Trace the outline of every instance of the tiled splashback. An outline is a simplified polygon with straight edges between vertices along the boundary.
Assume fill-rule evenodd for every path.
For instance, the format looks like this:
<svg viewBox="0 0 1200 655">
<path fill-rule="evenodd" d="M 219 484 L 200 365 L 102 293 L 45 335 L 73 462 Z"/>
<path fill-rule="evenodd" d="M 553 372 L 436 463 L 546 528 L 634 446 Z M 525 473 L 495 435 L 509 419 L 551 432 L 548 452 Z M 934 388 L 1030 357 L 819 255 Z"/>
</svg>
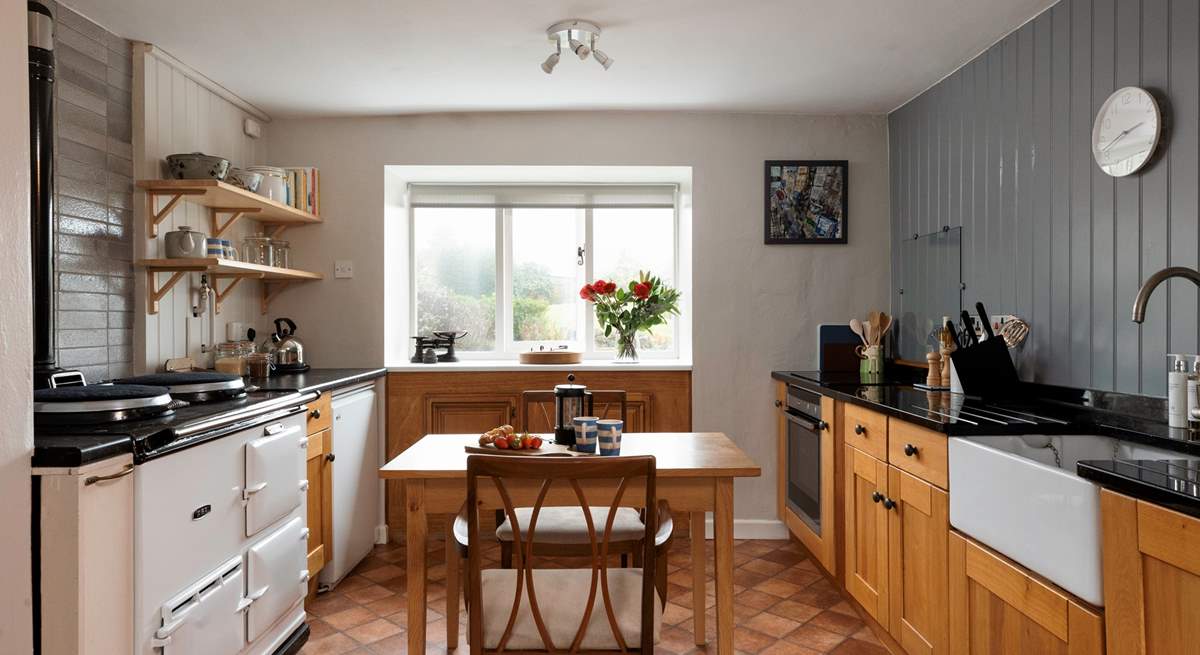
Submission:
<svg viewBox="0 0 1200 655">
<path fill-rule="evenodd" d="M 133 306 L 132 153 L 132 66 L 130 42 L 115 35 L 60 4 L 49 3 L 56 17 L 55 144 L 55 179 L 56 191 L 55 250 L 57 318 L 57 365 L 83 371 L 89 382 L 130 374 L 132 365 Z"/>
</svg>

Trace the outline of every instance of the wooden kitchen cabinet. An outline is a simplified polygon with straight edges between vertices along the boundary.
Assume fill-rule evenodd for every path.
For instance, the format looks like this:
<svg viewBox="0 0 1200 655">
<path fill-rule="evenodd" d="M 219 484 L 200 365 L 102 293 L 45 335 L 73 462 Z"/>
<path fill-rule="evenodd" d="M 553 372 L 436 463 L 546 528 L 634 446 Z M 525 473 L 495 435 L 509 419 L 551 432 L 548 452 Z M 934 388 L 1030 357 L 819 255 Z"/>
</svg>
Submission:
<svg viewBox="0 0 1200 655">
<path fill-rule="evenodd" d="M 1104 620 L 1099 612 L 1080 603 L 1053 585 L 982 545 L 956 532 L 950 532 L 949 540 L 949 648 L 955 655 L 1104 655 Z M 1154 655 L 1164 655 L 1185 651 L 1149 650 Z M 1194 648 L 1196 641 L 1188 644 Z"/>
<path fill-rule="evenodd" d="M 1196 653 L 1200 646 L 1200 520 L 1150 503 L 1103 489 L 1101 496 L 1103 575 L 1107 630 L 1107 654 L 1112 655 L 1179 655 Z"/>
<path fill-rule="evenodd" d="M 307 565 L 310 577 L 314 584 L 310 584 L 310 590 L 314 590 L 317 574 L 331 558 L 332 536 L 332 430 L 324 429 L 308 436 L 307 457 L 307 478 L 309 485 L 307 493 L 308 561 Z"/>
<path fill-rule="evenodd" d="M 432 396 L 427 400 L 428 414 L 428 432 L 433 434 L 480 433 L 501 425 L 516 423 L 518 402 L 516 396 Z"/>
<path fill-rule="evenodd" d="M 883 501 L 888 497 L 888 467 L 886 463 L 847 444 L 845 448 L 845 583 L 847 591 L 883 626 L 889 625 L 889 549 L 888 512 Z"/>
<path fill-rule="evenodd" d="M 888 499 L 895 504 L 888 512 L 888 579 L 890 623 L 889 631 L 909 655 L 945 655 L 952 652 L 948 647 L 948 574 L 949 496 L 945 491 L 892 465 L 888 472 Z"/>
</svg>

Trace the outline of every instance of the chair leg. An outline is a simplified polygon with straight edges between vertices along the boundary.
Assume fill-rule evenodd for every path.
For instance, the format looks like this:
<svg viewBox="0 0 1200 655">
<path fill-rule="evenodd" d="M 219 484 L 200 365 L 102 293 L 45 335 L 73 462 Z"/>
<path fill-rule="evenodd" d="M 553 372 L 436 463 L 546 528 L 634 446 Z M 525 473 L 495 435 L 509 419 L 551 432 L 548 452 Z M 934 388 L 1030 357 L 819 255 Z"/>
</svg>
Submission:
<svg viewBox="0 0 1200 655">
<path fill-rule="evenodd" d="M 655 555 L 655 586 L 661 601 L 665 608 L 666 600 L 667 576 L 667 554 L 666 549 L 664 549 Z"/>
<path fill-rule="evenodd" d="M 643 568 L 643 553 L 640 546 L 632 553 L 632 564 L 633 568 Z"/>
<path fill-rule="evenodd" d="M 448 649 L 456 649 L 458 645 L 460 593 L 461 584 L 459 580 L 462 566 L 462 561 L 457 548 L 451 542 L 454 536 L 450 536 L 447 540 L 445 551 L 447 596 L 446 601 L 446 640 Z M 450 518 L 451 523 L 448 527 L 448 535 L 452 535 L 454 516 Z"/>
<path fill-rule="evenodd" d="M 513 547 L 511 542 L 501 542 L 501 567 L 505 569 L 511 569 L 513 562 Z"/>
</svg>

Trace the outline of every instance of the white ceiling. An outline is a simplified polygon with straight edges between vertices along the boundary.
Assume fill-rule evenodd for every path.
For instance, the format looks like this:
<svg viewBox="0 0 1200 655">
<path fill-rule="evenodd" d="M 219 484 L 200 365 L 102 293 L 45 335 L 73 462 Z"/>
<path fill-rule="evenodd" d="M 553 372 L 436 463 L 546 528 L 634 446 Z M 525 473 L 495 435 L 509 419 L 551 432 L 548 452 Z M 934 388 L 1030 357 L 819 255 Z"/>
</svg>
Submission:
<svg viewBox="0 0 1200 655">
<path fill-rule="evenodd" d="M 274 116 L 388 114 L 458 111 L 553 110 L 570 109 L 645 110 L 662 109 L 806 113 L 883 113 L 896 108 L 1047 7 L 1055 0 L 455 0 L 286 0 L 177 2 L 158 0 L 67 0 L 66 4 L 123 37 L 152 42 Z M 599 46 L 616 61 L 607 73 L 594 62 L 565 57 L 551 76 L 538 68 L 552 48 L 543 35 L 547 25 L 567 17 L 595 20 L 604 30 Z"/>
</svg>

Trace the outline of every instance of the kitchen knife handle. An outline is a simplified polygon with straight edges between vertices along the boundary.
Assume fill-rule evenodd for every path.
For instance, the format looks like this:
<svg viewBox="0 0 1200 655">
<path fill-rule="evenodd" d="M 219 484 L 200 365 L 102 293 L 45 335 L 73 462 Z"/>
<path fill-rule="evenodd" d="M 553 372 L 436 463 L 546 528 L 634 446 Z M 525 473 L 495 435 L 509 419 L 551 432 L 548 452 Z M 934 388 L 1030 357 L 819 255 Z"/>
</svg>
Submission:
<svg viewBox="0 0 1200 655">
<path fill-rule="evenodd" d="M 978 342 L 975 332 L 974 323 L 968 311 L 964 309 L 961 312 L 960 317 L 963 322 L 963 329 L 965 333 L 964 337 L 969 347 L 970 346 L 976 345 Z"/>
<path fill-rule="evenodd" d="M 992 328 L 990 318 L 986 311 L 982 302 L 976 302 L 976 308 L 977 312 L 983 324 L 983 330 L 989 339 L 994 338 L 994 334 Z"/>
</svg>

